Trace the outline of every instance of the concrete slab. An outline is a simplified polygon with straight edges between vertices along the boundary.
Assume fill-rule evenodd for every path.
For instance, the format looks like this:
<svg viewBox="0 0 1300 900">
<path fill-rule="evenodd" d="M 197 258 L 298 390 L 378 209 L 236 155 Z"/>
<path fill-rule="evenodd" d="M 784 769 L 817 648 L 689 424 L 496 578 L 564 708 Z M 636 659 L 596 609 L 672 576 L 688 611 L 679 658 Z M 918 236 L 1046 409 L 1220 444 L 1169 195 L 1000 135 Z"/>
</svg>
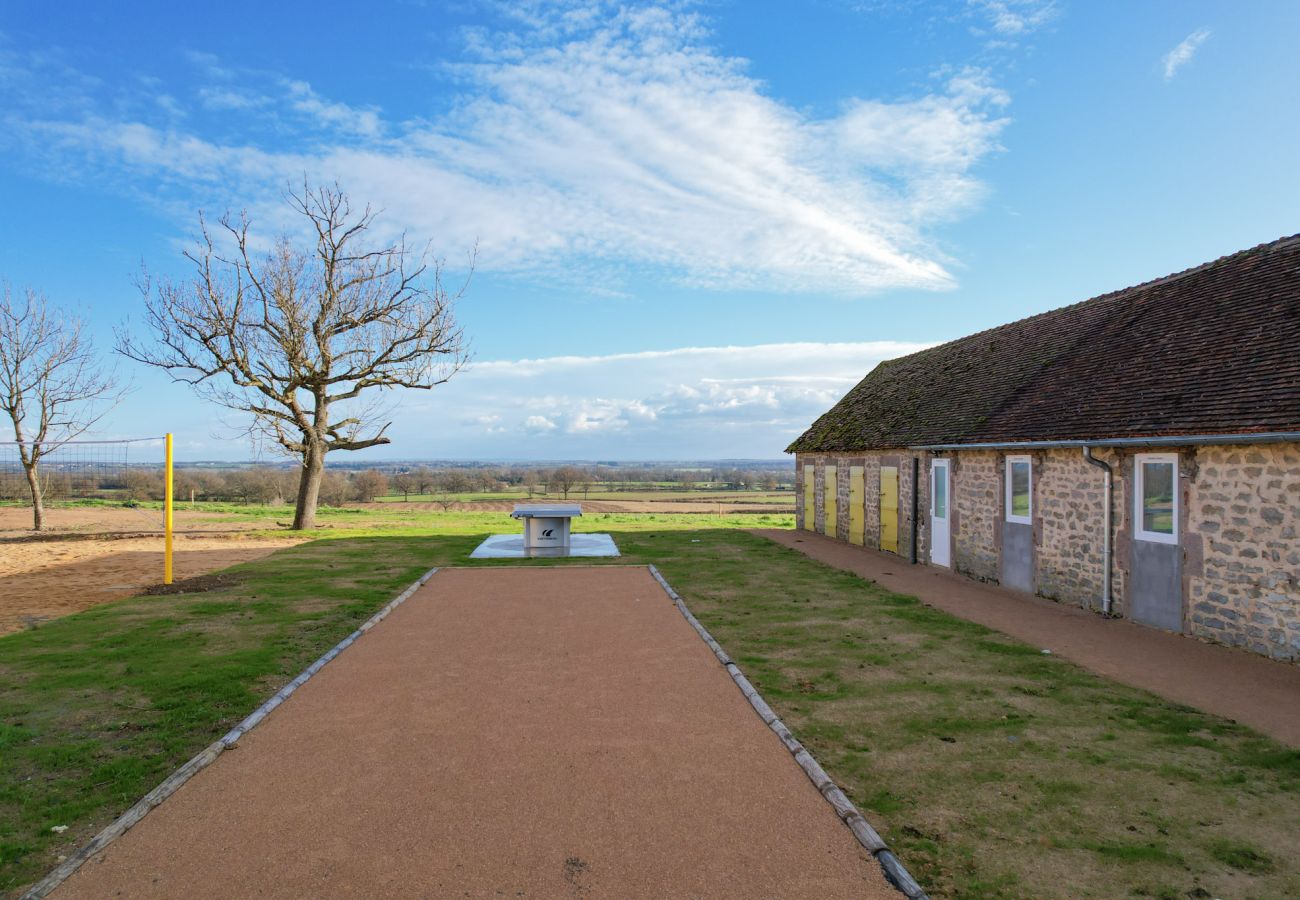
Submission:
<svg viewBox="0 0 1300 900">
<path fill-rule="evenodd" d="M 524 536 L 503 534 L 491 536 L 485 540 L 470 554 L 470 558 L 548 558 L 571 557 L 618 557 L 620 554 L 611 535 L 604 533 L 589 534 L 571 534 L 568 547 L 526 547 Z"/>
</svg>

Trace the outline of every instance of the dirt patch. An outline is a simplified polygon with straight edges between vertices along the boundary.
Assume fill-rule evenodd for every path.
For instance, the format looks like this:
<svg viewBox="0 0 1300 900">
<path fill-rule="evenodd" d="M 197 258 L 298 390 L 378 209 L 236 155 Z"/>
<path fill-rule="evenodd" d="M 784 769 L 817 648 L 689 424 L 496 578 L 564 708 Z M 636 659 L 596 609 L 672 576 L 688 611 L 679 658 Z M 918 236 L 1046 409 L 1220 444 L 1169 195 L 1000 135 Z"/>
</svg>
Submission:
<svg viewBox="0 0 1300 900">
<path fill-rule="evenodd" d="M 239 582 L 238 578 L 222 572 L 218 572 L 175 581 L 171 584 L 156 584 L 146 587 L 141 593 L 146 596 L 158 596 L 184 594 L 202 593 L 234 586 Z"/>
<path fill-rule="evenodd" d="M 46 510 L 44 531 L 38 534 L 31 531 L 32 513 L 29 506 L 0 506 L 0 540 L 38 541 L 64 539 L 74 535 L 121 536 L 161 533 L 163 526 L 161 509 L 133 508 L 123 506 L 53 507 Z M 174 527 L 177 533 L 194 532 L 237 532 L 267 525 L 254 526 L 225 514 L 190 510 L 177 507 L 174 516 Z"/>
<path fill-rule="evenodd" d="M 110 601 L 142 594 L 162 581 L 163 549 L 161 537 L 123 537 L 115 539 L 85 539 L 4 543 L 0 552 L 0 634 L 15 632 Z M 305 537 L 247 538 L 234 534 L 227 536 L 179 537 L 174 548 L 174 575 L 181 582 L 268 555 L 278 549 L 300 543 Z"/>
</svg>

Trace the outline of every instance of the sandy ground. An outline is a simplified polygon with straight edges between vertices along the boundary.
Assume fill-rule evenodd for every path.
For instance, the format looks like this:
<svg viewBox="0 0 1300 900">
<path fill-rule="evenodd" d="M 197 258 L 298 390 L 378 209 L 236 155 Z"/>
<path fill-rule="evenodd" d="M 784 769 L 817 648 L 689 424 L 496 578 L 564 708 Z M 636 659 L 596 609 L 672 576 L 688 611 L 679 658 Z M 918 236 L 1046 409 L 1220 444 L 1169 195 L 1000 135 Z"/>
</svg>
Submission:
<svg viewBox="0 0 1300 900">
<path fill-rule="evenodd" d="M 1124 619 L 1107 619 L 1085 610 L 991 585 L 981 584 L 928 565 L 913 565 L 894 555 L 855 546 L 807 531 L 759 530 L 754 532 L 820 561 L 872 580 L 893 591 L 918 597 L 923 603 L 1013 636 L 1079 664 L 1095 672 L 1177 702 L 1244 723 L 1294 747 L 1300 747 L 1300 666 L 1268 659 L 1252 653 L 1146 627 Z"/>
<path fill-rule="evenodd" d="M 388 618 L 320 672 L 261 725 L 65 883 L 55 897 L 531 897 L 888 898 L 896 893 L 643 567 L 444 570 Z"/>
<path fill-rule="evenodd" d="M 52 509 L 47 514 L 49 533 L 40 539 L 31 537 L 29 509 L 0 507 L 0 634 L 10 633 L 111 600 L 133 596 L 163 580 L 163 559 L 160 514 L 156 511 L 104 508 Z M 268 555 L 275 550 L 301 542 L 302 537 L 252 538 L 237 533 L 250 526 L 215 515 L 178 513 L 173 572 L 177 580 L 203 574 Z M 155 532 L 140 536 L 120 536 L 132 532 Z M 109 539 L 89 536 L 111 532 Z"/>
</svg>

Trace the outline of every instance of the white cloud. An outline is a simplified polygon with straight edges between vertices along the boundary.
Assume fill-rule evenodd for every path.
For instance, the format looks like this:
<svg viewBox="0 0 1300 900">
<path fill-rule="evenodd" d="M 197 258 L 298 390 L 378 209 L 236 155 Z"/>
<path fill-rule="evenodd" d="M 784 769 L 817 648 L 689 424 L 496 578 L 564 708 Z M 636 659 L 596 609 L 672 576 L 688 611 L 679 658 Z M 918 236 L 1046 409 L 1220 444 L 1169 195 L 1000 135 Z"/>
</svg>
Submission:
<svg viewBox="0 0 1300 900">
<path fill-rule="evenodd" d="M 1190 34 L 1162 58 L 1164 79 L 1168 81 L 1172 79 L 1180 68 L 1190 62 L 1200 47 L 1212 35 L 1209 28 L 1200 28 Z"/>
<path fill-rule="evenodd" d="M 987 21 L 990 28 L 999 35 L 1008 38 L 1022 37 L 1039 29 L 1056 18 L 1061 12 L 1055 0 L 968 0 L 969 6 L 982 15 Z"/>
<path fill-rule="evenodd" d="M 530 433 L 543 433 L 555 430 L 557 427 L 552 421 L 543 416 L 535 415 L 527 417 L 524 422 L 524 430 Z"/>
<path fill-rule="evenodd" d="M 969 211 L 984 194 L 976 166 L 997 149 L 1008 97 L 977 70 L 963 70 L 921 97 L 845 99 L 838 113 L 820 117 L 773 99 L 742 61 L 716 53 L 699 18 L 674 8 L 530 4 L 509 9 L 520 25 L 517 33 L 474 33 L 468 43 L 469 61 L 452 68 L 465 92 L 441 117 L 386 120 L 381 109 L 324 98 L 303 81 L 236 71 L 205 55 L 194 59 L 207 81 L 197 99 L 211 115 L 231 119 L 216 130 L 155 123 L 139 118 L 55 117 L 34 108 L 5 122 L 30 137 L 34 155 L 67 172 L 67 159 L 50 159 L 41 137 L 54 136 L 66 154 L 81 154 L 85 167 L 128 169 L 142 187 L 184 207 L 243 207 L 275 227 L 283 184 L 308 175 L 341 182 L 355 196 L 383 209 L 392 227 L 435 238 L 442 253 L 459 253 L 477 243 L 483 270 L 564 276 L 617 293 L 631 268 L 649 268 L 684 283 L 709 287 L 863 294 L 894 287 L 947 288 L 954 282 L 930 236 L 932 227 Z M 278 125 L 261 134 L 254 126 L 269 115 Z M 1005 14 L 1033 21 L 1013 3 Z"/>
<path fill-rule="evenodd" d="M 722 456 L 778 457 L 786 445 L 881 361 L 922 349 L 924 344 L 883 341 L 854 343 L 789 343 L 752 346 L 699 347 L 594 356 L 573 356 L 480 362 L 422 399 L 419 410 L 403 405 L 403 419 L 394 425 L 392 454 L 405 455 L 558 458 L 704 458 Z M 469 408 L 480 413 L 450 429 L 444 424 L 455 419 L 454 411 Z"/>
<path fill-rule="evenodd" d="M 285 84 L 292 109 L 314 118 L 321 126 L 332 127 L 366 137 L 377 138 L 383 129 L 378 112 L 372 109 L 357 109 L 343 103 L 326 101 L 317 94 L 308 83 L 300 80 L 289 80 Z"/>
</svg>

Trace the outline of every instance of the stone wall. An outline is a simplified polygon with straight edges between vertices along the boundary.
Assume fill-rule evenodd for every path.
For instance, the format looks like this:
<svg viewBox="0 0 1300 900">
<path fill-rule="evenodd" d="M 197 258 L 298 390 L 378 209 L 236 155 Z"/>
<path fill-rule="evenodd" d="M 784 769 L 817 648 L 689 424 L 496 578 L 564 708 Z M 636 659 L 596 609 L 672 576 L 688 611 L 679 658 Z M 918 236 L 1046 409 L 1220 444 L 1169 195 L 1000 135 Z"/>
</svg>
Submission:
<svg viewBox="0 0 1300 900">
<path fill-rule="evenodd" d="M 1166 448 L 1177 452 L 1180 483 L 1180 545 L 1185 631 L 1279 659 L 1300 660 L 1300 444 Z M 1035 588 L 1043 597 L 1098 610 L 1103 590 L 1104 472 L 1085 462 L 1079 449 L 1071 448 L 1032 452 Z M 952 561 L 954 571 L 982 581 L 998 582 L 1005 492 L 1005 453 L 973 450 L 943 455 L 951 460 L 951 501 Z M 817 467 L 816 530 L 824 532 L 824 465 L 837 466 L 838 520 L 832 533 L 841 540 L 849 536 L 849 471 L 854 464 L 864 467 L 864 544 L 879 547 L 879 474 L 881 463 L 899 466 L 899 556 L 910 556 L 911 460 L 914 454 L 904 450 L 847 455 L 803 454 L 797 465 Z M 1135 500 L 1132 494 L 1135 451 L 1099 450 L 1094 455 L 1112 465 L 1112 613 L 1127 617 Z M 929 559 L 929 453 L 921 454 L 918 536 L 918 559 Z M 800 490 L 795 512 L 801 525 L 807 515 Z"/>
<path fill-rule="evenodd" d="M 1196 454 L 1196 476 L 1188 493 L 1187 512 L 1189 529 L 1201 534 L 1201 576 L 1189 578 L 1187 599 L 1189 628 L 1193 633 L 1281 659 L 1300 660 L 1300 444 L 1263 444 L 1255 445 L 1201 447 Z"/>
<path fill-rule="evenodd" d="M 1038 455 L 1034 469 L 1034 516 L 1036 523 L 1036 589 L 1041 596 L 1099 610 L 1104 582 L 1103 559 L 1103 532 L 1105 495 L 1103 471 L 1085 461 L 1080 450 L 1051 450 Z M 1098 451 L 1097 458 L 1115 465 L 1115 455 Z"/>
<path fill-rule="evenodd" d="M 863 467 L 863 506 L 864 546 L 878 548 L 880 544 L 880 465 L 897 465 L 899 472 L 899 555 L 907 558 L 910 552 L 911 536 L 911 470 L 913 454 L 906 451 L 875 451 L 851 455 L 825 454 L 798 454 L 796 462 L 797 478 L 802 479 L 805 467 L 812 467 L 815 473 L 815 509 L 813 513 L 814 530 L 841 540 L 849 540 L 851 468 L 857 465 Z M 921 476 L 922 488 L 918 518 L 922 534 L 918 535 L 918 547 L 923 550 L 928 546 L 924 532 L 928 530 L 928 470 L 923 467 Z M 835 484 L 829 488 L 836 492 L 836 523 L 825 522 L 825 492 L 828 488 L 825 476 L 827 466 L 836 466 Z M 808 511 L 803 509 L 802 483 L 800 479 L 800 495 L 796 500 L 796 526 L 803 529 L 808 519 Z"/>
<path fill-rule="evenodd" d="M 954 571 L 982 581 L 998 582 L 999 570 L 1000 528 L 1002 515 L 1001 480 L 1001 455 L 992 451 L 965 451 L 948 455 L 952 458 L 951 484 L 951 527 L 953 534 L 952 567 Z"/>
</svg>

